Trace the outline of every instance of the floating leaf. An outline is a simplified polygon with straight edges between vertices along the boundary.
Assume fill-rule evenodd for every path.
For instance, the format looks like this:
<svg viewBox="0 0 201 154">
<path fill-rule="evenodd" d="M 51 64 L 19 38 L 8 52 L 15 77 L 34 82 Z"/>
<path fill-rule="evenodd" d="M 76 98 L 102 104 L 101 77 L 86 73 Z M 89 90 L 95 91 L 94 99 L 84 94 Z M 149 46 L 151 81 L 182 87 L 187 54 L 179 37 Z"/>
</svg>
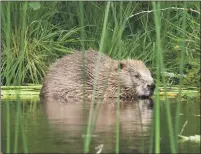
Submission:
<svg viewBox="0 0 201 154">
<path fill-rule="evenodd" d="M 189 136 L 177 135 L 181 138 L 180 142 L 184 142 L 188 141 L 198 143 L 200 143 L 200 138 L 201 136 L 199 135 Z"/>
</svg>

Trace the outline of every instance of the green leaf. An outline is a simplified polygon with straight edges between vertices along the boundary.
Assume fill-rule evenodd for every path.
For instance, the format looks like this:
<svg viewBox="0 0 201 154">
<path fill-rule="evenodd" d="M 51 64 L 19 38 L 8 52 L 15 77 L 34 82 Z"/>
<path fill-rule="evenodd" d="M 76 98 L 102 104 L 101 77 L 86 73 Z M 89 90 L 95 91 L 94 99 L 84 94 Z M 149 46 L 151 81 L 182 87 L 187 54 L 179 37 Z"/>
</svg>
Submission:
<svg viewBox="0 0 201 154">
<path fill-rule="evenodd" d="M 39 2 L 30 2 L 29 5 L 33 10 L 38 10 L 40 7 L 41 6 Z"/>
</svg>

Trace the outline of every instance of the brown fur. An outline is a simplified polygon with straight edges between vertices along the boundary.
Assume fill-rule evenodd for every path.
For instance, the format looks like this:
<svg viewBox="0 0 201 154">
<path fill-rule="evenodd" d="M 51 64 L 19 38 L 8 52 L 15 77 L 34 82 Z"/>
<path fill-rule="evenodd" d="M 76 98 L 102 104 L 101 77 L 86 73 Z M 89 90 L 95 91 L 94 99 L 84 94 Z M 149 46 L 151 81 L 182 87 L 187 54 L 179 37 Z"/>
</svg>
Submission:
<svg viewBox="0 0 201 154">
<path fill-rule="evenodd" d="M 85 93 L 88 98 L 92 98 L 93 95 L 97 98 L 105 98 L 118 97 L 118 88 L 121 97 L 126 98 L 131 98 L 135 96 L 142 95 L 144 91 L 146 91 L 145 95 L 149 96 L 153 93 L 148 94 L 146 87 L 148 85 L 153 85 L 153 80 L 149 71 L 142 61 L 136 60 L 122 60 L 120 61 L 111 59 L 111 58 L 99 52 L 91 50 L 87 50 L 85 54 L 85 67 L 83 67 L 82 52 L 78 51 L 70 55 L 65 56 L 53 64 L 45 78 L 43 86 L 41 90 L 41 96 L 53 96 L 65 98 L 65 99 L 82 97 L 84 93 L 83 92 L 83 85 L 84 81 L 85 81 Z M 86 80 L 83 79 L 83 68 L 85 68 Z M 141 91 L 141 93 L 138 92 Z"/>
</svg>

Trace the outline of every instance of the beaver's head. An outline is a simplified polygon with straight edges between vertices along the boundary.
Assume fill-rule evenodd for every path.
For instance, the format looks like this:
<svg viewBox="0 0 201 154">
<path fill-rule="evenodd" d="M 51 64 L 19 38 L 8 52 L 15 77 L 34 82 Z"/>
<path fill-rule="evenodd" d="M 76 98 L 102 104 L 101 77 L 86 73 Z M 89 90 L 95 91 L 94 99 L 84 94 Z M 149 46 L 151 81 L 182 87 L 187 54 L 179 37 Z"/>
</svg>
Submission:
<svg viewBox="0 0 201 154">
<path fill-rule="evenodd" d="M 141 97 L 147 97 L 152 96 L 154 92 L 155 86 L 153 79 L 149 70 L 142 61 L 138 60 L 123 60 L 119 62 L 120 74 L 120 85 L 126 90 L 124 91 L 130 95 L 133 95 Z"/>
</svg>

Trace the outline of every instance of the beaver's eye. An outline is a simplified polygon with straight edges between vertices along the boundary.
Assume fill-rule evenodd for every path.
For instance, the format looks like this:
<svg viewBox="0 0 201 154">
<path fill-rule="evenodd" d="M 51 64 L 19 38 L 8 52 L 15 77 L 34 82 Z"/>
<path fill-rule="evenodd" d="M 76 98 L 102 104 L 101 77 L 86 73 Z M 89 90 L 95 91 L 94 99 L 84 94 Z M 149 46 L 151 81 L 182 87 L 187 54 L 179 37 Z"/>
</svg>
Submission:
<svg viewBox="0 0 201 154">
<path fill-rule="evenodd" d="M 140 74 L 138 73 L 136 73 L 134 74 L 135 78 L 139 78 L 140 76 Z"/>
</svg>

